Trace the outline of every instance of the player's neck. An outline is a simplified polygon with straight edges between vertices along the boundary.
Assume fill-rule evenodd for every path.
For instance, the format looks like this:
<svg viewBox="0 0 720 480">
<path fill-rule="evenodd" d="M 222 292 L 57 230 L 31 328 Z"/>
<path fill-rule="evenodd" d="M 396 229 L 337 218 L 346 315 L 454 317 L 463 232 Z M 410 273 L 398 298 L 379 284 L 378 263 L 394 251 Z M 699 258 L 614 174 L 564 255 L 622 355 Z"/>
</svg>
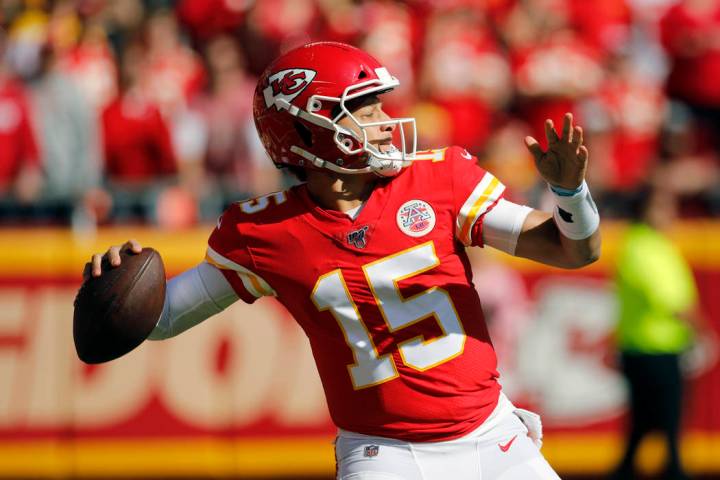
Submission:
<svg viewBox="0 0 720 480">
<path fill-rule="evenodd" d="M 329 172 L 308 171 L 307 188 L 311 196 L 322 208 L 344 212 L 362 205 L 371 194 L 378 179 L 374 174 L 342 175 Z"/>
</svg>

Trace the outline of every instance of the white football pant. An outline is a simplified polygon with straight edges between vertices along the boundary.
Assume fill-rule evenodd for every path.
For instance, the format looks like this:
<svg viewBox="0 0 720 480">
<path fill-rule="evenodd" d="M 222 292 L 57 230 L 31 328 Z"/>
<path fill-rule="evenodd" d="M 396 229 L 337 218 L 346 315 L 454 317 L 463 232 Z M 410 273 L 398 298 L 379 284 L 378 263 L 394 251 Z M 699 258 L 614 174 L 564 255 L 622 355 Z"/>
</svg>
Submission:
<svg viewBox="0 0 720 480">
<path fill-rule="evenodd" d="M 558 476 L 543 457 L 535 443 L 528 436 L 528 429 L 515 413 L 511 403 L 502 394 L 497 408 L 479 428 L 462 438 L 443 442 L 408 442 L 380 437 L 369 436 L 340 430 L 336 442 L 337 480 L 560 480 Z"/>
</svg>

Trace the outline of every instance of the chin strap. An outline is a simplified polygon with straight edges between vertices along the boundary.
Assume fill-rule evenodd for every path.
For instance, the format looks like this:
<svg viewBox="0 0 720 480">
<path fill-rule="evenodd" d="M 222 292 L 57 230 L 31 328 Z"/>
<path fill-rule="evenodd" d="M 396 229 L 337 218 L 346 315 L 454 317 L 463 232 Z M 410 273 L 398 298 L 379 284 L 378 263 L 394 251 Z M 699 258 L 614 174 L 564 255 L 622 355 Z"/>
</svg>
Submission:
<svg viewBox="0 0 720 480">
<path fill-rule="evenodd" d="M 373 171 L 372 167 L 368 166 L 361 169 L 350 169 L 339 166 L 329 161 L 320 158 L 308 151 L 294 145 L 290 149 L 291 152 L 299 155 L 310 162 L 314 166 L 321 169 L 327 169 L 338 173 L 351 174 L 369 173 Z"/>
<path fill-rule="evenodd" d="M 325 160 L 300 147 L 294 145 L 290 147 L 290 151 L 304 158 L 317 168 L 322 169 L 327 169 L 337 173 L 350 174 L 360 174 L 373 172 L 379 176 L 386 177 L 396 176 L 404 167 L 409 165 L 412 161 L 402 161 L 401 159 L 393 160 L 378 159 L 371 154 L 368 161 L 368 166 L 358 169 L 351 169 L 342 167 L 330 161 Z"/>
<path fill-rule="evenodd" d="M 368 164 L 377 175 L 384 177 L 389 177 L 397 175 L 403 168 L 409 166 L 412 160 L 403 160 L 402 155 L 396 147 L 391 145 L 391 147 L 389 151 L 384 154 L 391 155 L 397 154 L 398 158 L 390 160 L 376 157 L 371 152 Z"/>
</svg>

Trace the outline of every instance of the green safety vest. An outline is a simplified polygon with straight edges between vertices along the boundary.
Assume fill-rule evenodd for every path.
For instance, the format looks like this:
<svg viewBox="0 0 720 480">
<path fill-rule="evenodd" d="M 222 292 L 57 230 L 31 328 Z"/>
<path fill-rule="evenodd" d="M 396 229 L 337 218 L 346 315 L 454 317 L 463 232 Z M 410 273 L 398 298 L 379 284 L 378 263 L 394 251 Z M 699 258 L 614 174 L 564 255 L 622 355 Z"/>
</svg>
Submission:
<svg viewBox="0 0 720 480">
<path fill-rule="evenodd" d="M 616 338 L 621 351 L 653 354 L 680 353 L 688 347 L 692 340 L 692 331 L 684 321 L 678 318 L 677 313 L 691 309 L 697 301 L 697 292 L 691 270 L 677 248 L 667 237 L 645 224 L 635 224 L 629 228 L 620 250 L 616 277 L 619 305 L 619 321 L 617 327 Z"/>
</svg>

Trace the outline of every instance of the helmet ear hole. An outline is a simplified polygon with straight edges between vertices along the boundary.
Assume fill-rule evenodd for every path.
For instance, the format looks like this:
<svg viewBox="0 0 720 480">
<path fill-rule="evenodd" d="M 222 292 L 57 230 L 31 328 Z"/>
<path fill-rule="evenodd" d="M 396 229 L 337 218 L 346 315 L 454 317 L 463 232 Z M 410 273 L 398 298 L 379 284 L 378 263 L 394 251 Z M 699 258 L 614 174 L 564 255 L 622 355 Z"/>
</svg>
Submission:
<svg viewBox="0 0 720 480">
<path fill-rule="evenodd" d="M 294 121 L 294 127 L 296 131 L 302 140 L 306 147 L 312 147 L 313 145 L 312 133 L 308 128 L 299 121 Z"/>
<path fill-rule="evenodd" d="M 362 72 L 361 70 L 358 76 L 358 79 L 362 79 L 367 77 L 367 73 L 363 70 Z"/>
<path fill-rule="evenodd" d="M 350 150 L 351 150 L 353 146 L 353 142 L 352 139 L 345 135 L 341 133 L 342 134 L 339 134 L 337 138 L 339 142 L 345 149 Z"/>
</svg>

